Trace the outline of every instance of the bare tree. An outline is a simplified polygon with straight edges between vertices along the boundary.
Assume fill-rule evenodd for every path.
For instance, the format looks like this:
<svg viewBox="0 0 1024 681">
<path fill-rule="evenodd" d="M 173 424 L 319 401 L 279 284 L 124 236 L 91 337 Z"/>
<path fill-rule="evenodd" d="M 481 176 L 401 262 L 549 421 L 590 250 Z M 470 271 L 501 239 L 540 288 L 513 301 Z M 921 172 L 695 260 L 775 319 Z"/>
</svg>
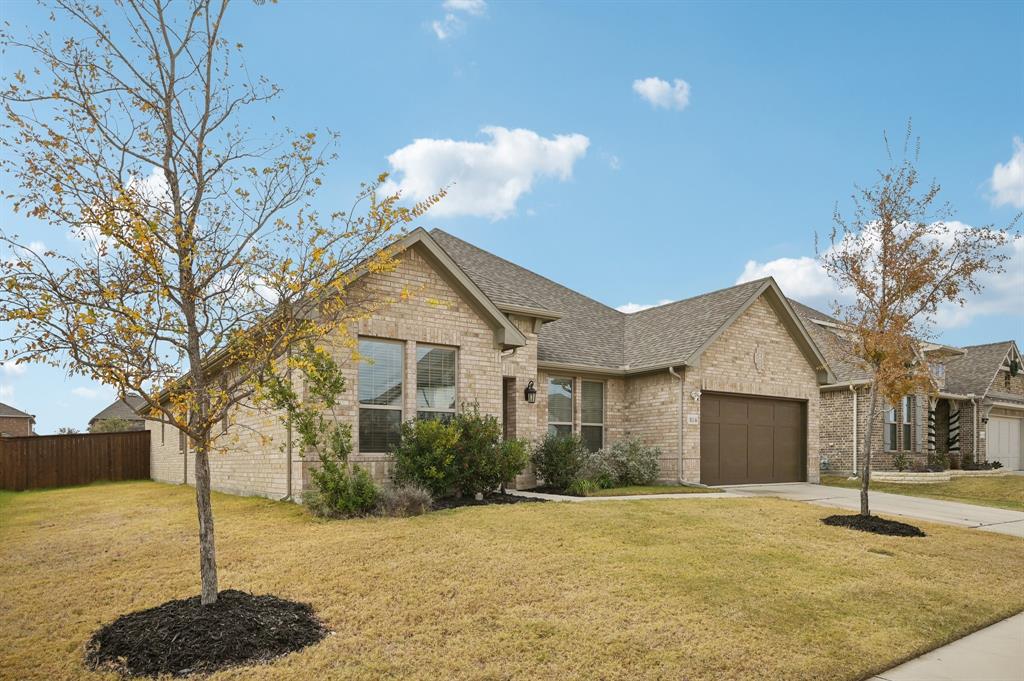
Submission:
<svg viewBox="0 0 1024 681">
<path fill-rule="evenodd" d="M 829 248 L 817 255 L 838 289 L 853 295 L 852 304 L 834 303 L 834 314 L 842 323 L 846 343 L 840 343 L 871 376 L 869 417 L 864 431 L 863 456 L 861 462 L 861 515 L 870 515 L 868 496 L 871 468 L 873 427 L 887 404 L 896 404 L 902 396 L 921 391 L 934 392 L 928 365 L 919 342 L 933 336 L 934 317 L 940 305 L 948 303 L 963 305 L 967 295 L 982 292 L 981 274 L 1002 272 L 1007 255 L 1002 249 L 1009 241 L 1017 219 L 1007 228 L 997 229 L 992 226 L 965 228 L 951 221 L 954 213 L 949 205 L 938 201 L 940 186 L 935 182 L 922 186 L 916 166 L 920 147 L 908 123 L 901 161 L 895 160 L 886 139 L 890 168 L 881 171 L 874 185 L 855 188 L 853 217 L 847 220 L 836 207 Z"/>
<path fill-rule="evenodd" d="M 333 151 L 334 135 L 322 143 L 315 132 L 266 134 L 272 117 L 260 107 L 279 95 L 279 88 L 262 78 L 250 78 L 240 62 L 243 47 L 224 35 L 229 0 L 200 0 L 173 4 L 166 0 L 122 0 L 108 22 L 107 5 L 91 5 L 81 0 L 53 0 L 51 18 L 66 36 L 0 34 L 4 48 L 22 50 L 38 64 L 30 73 L 13 73 L 1 95 L 5 114 L 3 167 L 15 188 L 8 194 L 16 209 L 80 239 L 75 248 L 44 251 L 5 231 L 0 236 L 15 257 L 0 259 L 0 320 L 8 359 L 49 363 L 115 387 L 122 399 L 131 392 L 143 396 L 149 412 L 183 431 L 194 445 L 202 603 L 214 603 L 218 594 L 209 458 L 227 410 L 251 396 L 253 379 L 294 344 L 340 332 L 383 301 L 357 301 L 347 294 L 354 267 L 384 272 L 394 267 L 393 235 L 440 197 L 409 207 L 399 206 L 398 197 L 377 195 L 384 176 L 363 187 L 352 209 L 322 216 L 310 205 Z M 263 122 L 247 128 L 243 120 Z"/>
</svg>

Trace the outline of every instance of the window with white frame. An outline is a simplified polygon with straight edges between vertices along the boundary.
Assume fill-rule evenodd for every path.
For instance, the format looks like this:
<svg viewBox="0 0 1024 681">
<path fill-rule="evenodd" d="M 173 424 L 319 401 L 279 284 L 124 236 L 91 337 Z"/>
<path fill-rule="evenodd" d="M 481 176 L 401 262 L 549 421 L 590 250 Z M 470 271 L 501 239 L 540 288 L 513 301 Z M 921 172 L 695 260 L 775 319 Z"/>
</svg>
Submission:
<svg viewBox="0 0 1024 681">
<path fill-rule="evenodd" d="M 901 449 L 908 451 L 912 449 L 912 416 L 915 405 L 915 399 L 913 395 L 903 396 L 901 408 L 902 410 L 902 436 Z"/>
<path fill-rule="evenodd" d="M 571 435 L 573 431 L 573 416 L 574 412 L 573 389 L 573 378 L 550 377 L 548 381 L 547 401 L 548 411 L 548 434 L 563 436 Z"/>
<path fill-rule="evenodd" d="M 417 419 L 450 419 L 456 412 L 457 352 L 455 348 L 424 345 L 416 345 L 416 371 Z"/>
<path fill-rule="evenodd" d="M 583 380 L 581 387 L 581 435 L 584 443 L 590 451 L 596 451 L 602 449 L 604 442 L 604 382 Z"/>
<path fill-rule="evenodd" d="M 359 418 L 359 451 L 367 453 L 386 453 L 398 444 L 403 415 L 404 365 L 404 343 L 378 339 L 360 338 L 358 349 L 361 359 L 358 376 Z"/>
<path fill-rule="evenodd" d="M 896 408 L 888 404 L 884 412 L 885 421 L 883 434 L 884 444 L 885 451 L 895 451 L 898 432 L 898 427 L 896 419 Z"/>
</svg>

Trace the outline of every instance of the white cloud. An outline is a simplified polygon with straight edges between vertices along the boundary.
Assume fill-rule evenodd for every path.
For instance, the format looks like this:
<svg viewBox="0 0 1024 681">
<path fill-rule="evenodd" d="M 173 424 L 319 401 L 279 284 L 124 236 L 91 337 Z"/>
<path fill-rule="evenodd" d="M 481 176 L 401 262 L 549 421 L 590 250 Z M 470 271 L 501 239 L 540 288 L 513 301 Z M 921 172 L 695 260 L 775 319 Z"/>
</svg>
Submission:
<svg viewBox="0 0 1024 681">
<path fill-rule="evenodd" d="M 446 12 L 443 18 L 431 22 L 430 26 L 438 40 L 444 41 L 464 32 L 466 28 L 466 22 L 461 18 L 460 14 L 475 16 L 482 16 L 486 10 L 486 0 L 445 0 L 441 6 Z"/>
<path fill-rule="evenodd" d="M 27 370 L 27 366 L 24 364 L 16 364 L 12 362 L 4 363 L 0 362 L 0 373 L 9 376 L 20 376 L 25 374 Z"/>
<path fill-rule="evenodd" d="M 71 390 L 72 395 L 87 399 L 96 399 L 101 395 L 100 390 L 86 387 L 76 387 Z"/>
<path fill-rule="evenodd" d="M 485 127 L 481 131 L 491 139 L 485 142 L 460 141 L 449 139 L 418 139 L 387 157 L 396 174 L 401 174 L 401 179 L 388 185 L 387 191 L 401 191 L 404 197 L 418 201 L 449 185 L 449 194 L 430 211 L 437 216 L 476 216 L 499 220 L 513 213 L 520 197 L 530 192 L 537 177 L 552 177 L 564 181 L 570 179 L 575 162 L 585 155 L 590 142 L 583 134 L 556 135 L 546 139 L 532 130 Z"/>
<path fill-rule="evenodd" d="M 815 258 L 805 256 L 796 258 L 785 257 L 761 263 L 754 260 L 747 261 L 741 274 L 737 280 L 737 284 L 770 276 L 774 277 L 776 281 L 787 296 L 809 304 L 827 302 L 836 297 L 836 289 L 832 281 Z"/>
<path fill-rule="evenodd" d="M 671 299 L 663 299 L 654 304 L 641 304 L 630 302 L 616 307 L 617 310 L 624 313 L 631 314 L 663 305 L 673 302 Z"/>
<path fill-rule="evenodd" d="M 460 11 L 477 16 L 484 14 L 487 6 L 485 0 L 445 0 L 443 4 L 444 9 L 450 11 Z"/>
<path fill-rule="evenodd" d="M 1020 137 L 1013 137 L 1014 153 L 1010 160 L 1006 164 L 997 163 L 994 167 L 990 181 L 992 192 L 991 201 L 994 206 L 1011 205 L 1017 208 L 1024 208 L 1024 140 Z"/>
<path fill-rule="evenodd" d="M 655 107 L 668 108 L 679 110 L 683 110 L 689 105 L 690 97 L 690 85 L 682 79 L 675 79 L 671 85 L 668 81 L 655 77 L 635 80 L 632 86 L 633 90 Z"/>
<path fill-rule="evenodd" d="M 1003 263 L 1005 272 L 1001 274 L 983 274 L 978 278 L 983 292 L 979 295 L 967 295 L 965 305 L 941 304 L 935 318 L 935 329 L 941 334 L 944 330 L 966 326 L 979 317 L 1006 315 L 1021 315 L 1021 293 L 1024 289 L 1024 238 L 1018 237 L 1005 247 L 1004 251 L 1010 258 Z M 748 261 L 736 284 L 772 275 L 788 297 L 829 313 L 832 301 L 850 302 L 849 294 L 840 293 L 815 258 L 804 256 L 795 258 L 781 258 L 765 262 Z M 971 229 L 970 225 L 955 221 L 946 223 L 953 232 Z M 943 236 L 943 241 L 952 241 L 953 233 Z"/>
<path fill-rule="evenodd" d="M 0 384 L 0 400 L 7 400 L 9 401 L 13 399 L 14 391 L 14 387 L 10 385 Z"/>
</svg>

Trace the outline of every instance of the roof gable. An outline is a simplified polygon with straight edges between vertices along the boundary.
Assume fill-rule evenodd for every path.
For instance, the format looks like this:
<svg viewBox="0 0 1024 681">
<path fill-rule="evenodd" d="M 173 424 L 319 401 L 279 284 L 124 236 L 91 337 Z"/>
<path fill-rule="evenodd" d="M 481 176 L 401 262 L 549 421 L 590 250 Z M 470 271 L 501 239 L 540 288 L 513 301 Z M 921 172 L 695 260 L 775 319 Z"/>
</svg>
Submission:
<svg viewBox="0 0 1024 681">
<path fill-rule="evenodd" d="M 0 417 L 15 417 L 30 418 L 34 419 L 33 415 L 24 412 L 4 403 L 0 403 Z"/>
<path fill-rule="evenodd" d="M 1001 367 L 1012 352 L 1019 357 L 1019 351 L 1013 340 L 994 343 L 963 347 L 964 355 L 946 362 L 945 389 L 952 393 L 982 397 L 987 394 Z"/>
<path fill-rule="evenodd" d="M 112 419 L 137 420 L 143 419 L 143 416 L 138 413 L 139 409 L 146 404 L 145 399 L 138 395 L 130 394 L 123 399 L 116 400 L 91 418 L 88 424 L 91 424 L 98 420 Z"/>
<path fill-rule="evenodd" d="M 429 234 L 501 309 L 512 312 L 516 307 L 555 311 L 559 319 L 543 324 L 538 335 L 538 361 L 542 364 L 570 365 L 578 368 L 615 373 L 634 373 L 676 365 L 697 363 L 701 354 L 757 297 L 765 295 L 812 365 L 830 377 L 826 360 L 772 278 L 749 282 L 632 314 L 626 314 L 437 229 Z"/>
</svg>

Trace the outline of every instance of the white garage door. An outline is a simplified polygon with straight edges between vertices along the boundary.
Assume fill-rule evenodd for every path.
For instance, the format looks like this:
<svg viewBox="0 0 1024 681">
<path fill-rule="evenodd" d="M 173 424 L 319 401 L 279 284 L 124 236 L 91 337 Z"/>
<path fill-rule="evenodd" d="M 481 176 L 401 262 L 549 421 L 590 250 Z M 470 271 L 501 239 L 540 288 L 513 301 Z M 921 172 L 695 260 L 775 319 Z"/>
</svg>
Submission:
<svg viewBox="0 0 1024 681">
<path fill-rule="evenodd" d="M 999 417 L 991 417 L 987 424 L 988 461 L 1000 461 L 1006 469 L 1017 470 L 1024 468 L 1021 451 L 1021 429 L 1022 419 Z"/>
</svg>

